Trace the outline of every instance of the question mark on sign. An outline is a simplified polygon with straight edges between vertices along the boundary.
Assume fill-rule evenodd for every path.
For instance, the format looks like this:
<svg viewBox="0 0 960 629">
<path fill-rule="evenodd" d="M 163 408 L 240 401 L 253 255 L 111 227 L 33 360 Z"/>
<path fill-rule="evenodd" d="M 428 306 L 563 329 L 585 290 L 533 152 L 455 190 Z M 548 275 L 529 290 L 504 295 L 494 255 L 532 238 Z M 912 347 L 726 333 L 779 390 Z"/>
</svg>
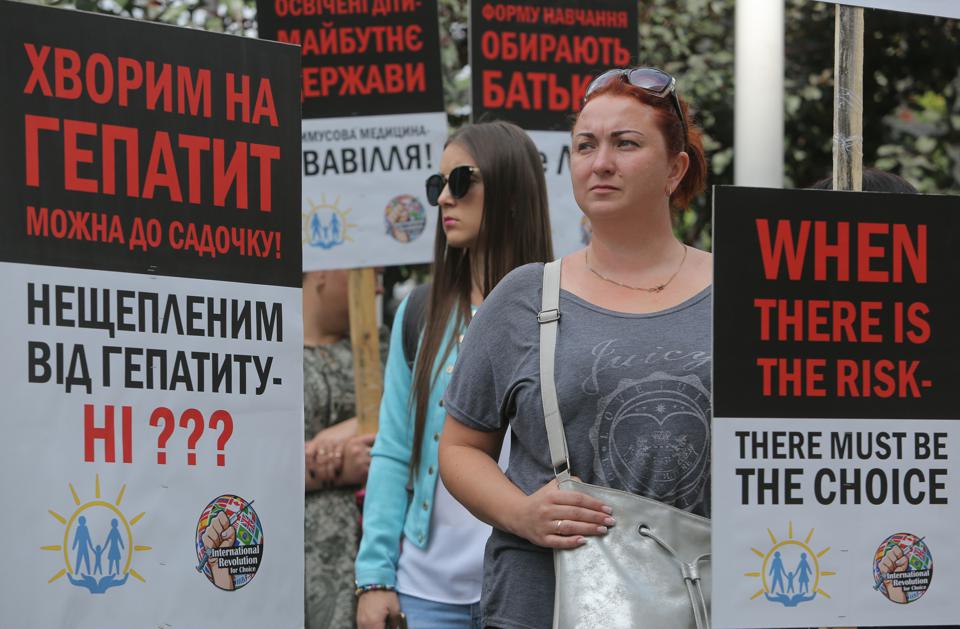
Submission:
<svg viewBox="0 0 960 629">
<path fill-rule="evenodd" d="M 209 428 L 216 430 L 222 423 L 223 427 L 217 441 L 217 465 L 221 467 L 225 465 L 225 445 L 232 435 L 233 429 L 233 420 L 231 415 L 226 410 L 218 410 L 213 413 L 210 419 Z"/>
<path fill-rule="evenodd" d="M 204 430 L 204 420 L 202 415 L 199 410 L 191 408 L 183 412 L 180 419 L 179 426 L 182 428 L 187 428 L 189 423 L 193 422 L 193 429 L 188 438 L 187 444 L 188 448 L 187 463 L 192 466 L 196 464 L 196 455 L 195 448 L 198 441 Z"/>
<path fill-rule="evenodd" d="M 172 412 L 169 408 L 163 407 L 158 407 L 152 413 L 149 422 L 152 427 L 157 427 L 162 419 L 164 426 L 157 439 L 157 464 L 166 464 L 166 444 L 172 433 L 175 427 L 175 420 Z"/>
</svg>

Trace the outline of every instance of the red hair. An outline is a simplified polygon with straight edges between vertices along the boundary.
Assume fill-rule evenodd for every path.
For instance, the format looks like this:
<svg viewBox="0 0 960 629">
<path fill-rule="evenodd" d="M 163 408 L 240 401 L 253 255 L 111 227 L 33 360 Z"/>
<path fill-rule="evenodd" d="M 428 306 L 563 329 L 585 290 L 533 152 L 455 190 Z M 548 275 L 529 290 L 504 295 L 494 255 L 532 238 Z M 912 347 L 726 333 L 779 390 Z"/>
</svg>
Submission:
<svg viewBox="0 0 960 629">
<path fill-rule="evenodd" d="M 585 99 L 585 103 L 602 95 L 631 97 L 654 109 L 656 123 L 664 138 L 668 153 L 673 156 L 685 151 L 689 157 L 689 166 L 681 181 L 670 197 L 670 206 L 676 210 L 686 208 L 694 198 L 704 191 L 706 183 L 707 169 L 703 146 L 702 131 L 693 125 L 687 102 L 677 94 L 678 100 L 686 122 L 686 138 L 684 138 L 684 126 L 678 117 L 671 101 L 672 96 L 658 97 L 650 94 L 622 80 L 611 80 L 593 92 Z"/>
</svg>

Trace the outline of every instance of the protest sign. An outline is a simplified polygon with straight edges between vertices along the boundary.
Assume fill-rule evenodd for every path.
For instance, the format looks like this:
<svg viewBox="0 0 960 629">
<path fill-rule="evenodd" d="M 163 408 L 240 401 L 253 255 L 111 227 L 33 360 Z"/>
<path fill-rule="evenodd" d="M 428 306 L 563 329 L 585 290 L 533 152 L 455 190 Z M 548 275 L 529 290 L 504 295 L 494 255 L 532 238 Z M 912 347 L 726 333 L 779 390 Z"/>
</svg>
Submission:
<svg viewBox="0 0 960 629">
<path fill-rule="evenodd" d="M 303 179 L 301 234 L 304 270 L 362 267 L 426 262 L 432 259 L 436 210 L 427 203 L 423 193 L 425 179 L 437 170 L 447 132 L 440 63 L 437 0 L 258 0 L 259 37 L 301 45 L 303 114 L 301 170 Z"/>
<path fill-rule="evenodd" d="M 960 18 L 960 5 L 954 0 L 823 0 L 819 1 L 824 2 L 875 9 L 881 9 L 909 13 L 921 14 L 951 18 Z"/>
<path fill-rule="evenodd" d="M 954 292 L 960 273 L 953 262 L 955 234 L 960 225 L 955 197 L 735 188 L 715 189 L 713 553 L 713 619 L 715 627 L 756 627 L 916 625 L 956 622 L 955 590 L 960 583 L 960 552 L 953 529 L 960 512 L 956 478 L 960 431 L 952 373 L 960 336 L 955 324 L 960 308 Z"/>
<path fill-rule="evenodd" d="M 0 119 L 0 197 L 5 205 L 0 233 L 0 287 L 8 302 L 0 323 L 9 350 L 0 361 L 4 438 L 0 447 L 0 477 L 5 479 L 3 529 L 9 578 L 0 592 L 0 626 L 121 628 L 220 624 L 231 627 L 296 626 L 302 623 L 303 527 L 303 452 L 299 219 L 297 53 L 293 47 L 79 12 L 0 1 L 0 80 L 6 100 Z"/>
<path fill-rule="evenodd" d="M 542 155 L 549 198 L 555 255 L 562 256 L 585 245 L 590 237 L 590 225 L 578 208 L 571 188 L 569 168 L 571 127 L 574 113 L 578 111 L 588 85 L 597 74 L 610 68 L 629 66 L 635 57 L 638 44 L 637 3 L 626 0 L 600 0 L 590 3 L 588 8 L 574 0 L 513 0 L 505 1 L 481 0 L 471 3 L 471 68 L 473 120 L 502 119 L 514 122 L 529 132 Z"/>
</svg>

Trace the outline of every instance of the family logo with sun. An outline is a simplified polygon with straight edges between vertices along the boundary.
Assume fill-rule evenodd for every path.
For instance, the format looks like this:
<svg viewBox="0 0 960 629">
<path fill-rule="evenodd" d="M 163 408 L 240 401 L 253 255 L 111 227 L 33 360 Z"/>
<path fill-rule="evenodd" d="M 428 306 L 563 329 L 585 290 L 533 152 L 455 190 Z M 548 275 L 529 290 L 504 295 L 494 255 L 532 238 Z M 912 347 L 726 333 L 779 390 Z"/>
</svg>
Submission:
<svg viewBox="0 0 960 629">
<path fill-rule="evenodd" d="M 830 598 L 822 582 L 823 577 L 836 576 L 835 572 L 824 570 L 821 561 L 830 550 L 830 546 L 816 552 L 810 544 L 815 532 L 812 528 L 803 540 L 794 538 L 793 523 L 789 522 L 787 538 L 780 540 L 768 527 L 767 531 L 770 541 L 770 546 L 766 551 L 750 548 L 761 560 L 760 571 L 748 572 L 743 576 L 760 579 L 760 588 L 752 595 L 751 600 L 759 599 L 762 595 L 766 601 L 792 607 L 814 600 L 818 595 Z"/>
<path fill-rule="evenodd" d="M 319 204 L 309 199 L 307 201 L 309 208 L 302 211 L 302 243 L 308 246 L 328 250 L 353 240 L 349 234 L 354 229 L 359 227 L 348 220 L 351 209 L 343 210 L 339 208 L 340 196 L 336 198 L 333 203 L 328 202 L 326 195 L 323 195 Z"/>
<path fill-rule="evenodd" d="M 95 479 L 94 496 L 92 500 L 82 501 L 72 483 L 68 484 L 73 503 L 72 509 L 66 516 L 51 508 L 48 513 L 63 526 L 63 535 L 61 543 L 42 546 L 40 550 L 58 553 L 63 562 L 61 568 L 47 581 L 50 585 L 65 576 L 71 585 L 88 590 L 92 594 L 104 594 L 108 589 L 125 585 L 130 577 L 140 581 L 146 581 L 133 566 L 136 554 L 152 550 L 150 546 L 135 544 L 134 526 L 145 516 L 142 512 L 129 519 L 120 509 L 127 485 L 122 485 L 113 502 L 102 499 L 100 479 L 98 474 Z"/>
</svg>

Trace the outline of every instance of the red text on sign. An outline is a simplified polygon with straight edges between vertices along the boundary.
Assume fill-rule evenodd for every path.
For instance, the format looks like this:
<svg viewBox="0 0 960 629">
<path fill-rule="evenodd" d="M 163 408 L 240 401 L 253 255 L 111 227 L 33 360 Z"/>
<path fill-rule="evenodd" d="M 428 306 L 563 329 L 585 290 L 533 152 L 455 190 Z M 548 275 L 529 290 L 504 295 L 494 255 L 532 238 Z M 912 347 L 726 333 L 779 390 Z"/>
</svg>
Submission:
<svg viewBox="0 0 960 629">
<path fill-rule="evenodd" d="M 103 460 L 108 463 L 115 463 L 116 457 L 117 427 L 115 421 L 115 407 L 111 405 L 106 405 L 103 410 L 103 425 L 97 425 L 96 408 L 93 404 L 84 404 L 84 462 L 95 462 L 95 446 L 98 441 L 103 442 Z M 120 435 L 122 458 L 123 463 L 132 463 L 132 411 L 130 406 L 121 406 L 121 424 Z"/>
<path fill-rule="evenodd" d="M 228 194 L 234 193 L 236 208 L 249 208 L 249 189 L 254 182 L 259 185 L 259 211 L 272 211 L 272 165 L 281 155 L 279 146 L 231 140 L 231 146 L 223 139 L 179 133 L 174 136 L 163 130 L 155 131 L 150 141 L 150 154 L 146 168 L 141 170 L 139 155 L 140 132 L 137 128 L 25 114 L 25 185 L 36 188 L 42 187 L 41 165 L 46 163 L 41 143 L 54 143 L 63 153 L 63 185 L 65 190 L 93 193 L 118 194 L 117 173 L 122 164 L 125 196 L 153 200 L 160 189 L 171 202 L 198 204 L 209 202 L 218 207 L 226 207 Z M 204 162 L 210 165 L 206 180 L 201 166 Z M 122 160 L 118 159 L 117 146 L 124 146 Z"/>
<path fill-rule="evenodd" d="M 755 361 L 761 372 L 761 392 L 764 397 L 826 397 L 831 390 L 839 397 L 920 398 L 923 390 L 932 386 L 932 382 L 918 375 L 919 361 L 872 359 L 853 360 L 843 359 L 833 362 L 820 358 L 783 358 L 761 357 Z"/>
<path fill-rule="evenodd" d="M 167 463 L 166 450 L 168 441 L 177 428 L 186 433 L 187 457 L 187 465 L 192 466 L 197 465 L 197 445 L 204 433 L 206 426 L 203 413 L 195 408 L 189 408 L 183 411 L 177 419 L 173 411 L 166 407 L 157 407 L 151 414 L 149 422 L 152 427 L 162 427 L 157 437 L 157 463 L 162 465 Z M 229 412 L 222 410 L 216 410 L 211 414 L 209 428 L 218 431 L 217 446 L 217 466 L 225 467 L 225 447 L 233 433 L 233 419 Z"/>
<path fill-rule="evenodd" d="M 927 226 L 865 222 L 856 223 L 803 220 L 795 221 L 783 219 L 777 221 L 775 232 L 772 236 L 768 219 L 756 219 L 756 228 L 765 280 L 780 280 L 784 270 L 787 278 L 796 281 L 810 278 L 810 268 L 812 259 L 812 279 L 819 281 L 851 281 L 851 265 L 855 266 L 854 281 L 867 283 L 901 283 L 911 280 L 919 285 L 927 282 Z M 881 268 L 889 260 L 890 270 Z M 856 256 L 852 253 L 856 244 Z"/>
<path fill-rule="evenodd" d="M 114 60 L 102 53 L 93 53 L 84 58 L 73 49 L 45 46 L 38 47 L 28 42 L 23 45 L 32 70 L 22 90 L 26 95 L 38 92 L 44 96 L 76 101 L 85 96 L 95 103 L 103 105 L 114 102 L 121 107 L 129 107 L 133 93 L 143 97 L 145 109 L 209 118 L 213 117 L 212 86 L 213 76 L 209 69 L 155 63 L 121 56 Z M 228 71 L 225 76 L 226 113 L 228 121 L 239 120 L 246 123 L 259 124 L 264 121 L 275 127 L 279 125 L 269 78 L 260 78 L 254 95 L 250 76 L 244 75 L 238 77 Z M 242 108 L 240 117 L 235 116 L 235 108 L 238 104 Z M 48 61 L 52 66 L 52 82 L 48 73 Z"/>
<path fill-rule="evenodd" d="M 520 71 L 511 72 L 506 76 L 500 70 L 485 70 L 482 74 L 482 89 L 483 107 L 491 109 L 516 109 L 530 111 L 567 111 L 579 108 L 587 87 L 592 79 L 589 75 L 569 77 L 570 85 L 560 84 L 560 78 L 555 74 L 546 72 Z"/>
</svg>

